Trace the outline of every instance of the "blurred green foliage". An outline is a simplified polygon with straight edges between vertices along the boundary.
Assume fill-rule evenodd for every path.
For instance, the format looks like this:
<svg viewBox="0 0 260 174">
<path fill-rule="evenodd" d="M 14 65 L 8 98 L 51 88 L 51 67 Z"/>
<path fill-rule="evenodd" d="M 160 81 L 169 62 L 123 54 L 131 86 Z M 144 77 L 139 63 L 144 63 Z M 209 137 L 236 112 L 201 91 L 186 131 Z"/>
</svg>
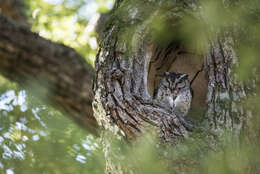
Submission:
<svg viewBox="0 0 260 174">
<path fill-rule="evenodd" d="M 54 109 L 39 101 L 17 85 L 0 76 L 0 169 L 0 173 L 6 173 L 10 174 L 15 173 L 23 174 L 33 173 L 56 174 L 63 173 L 67 174 L 78 173 L 90 173 L 97 174 L 104 173 L 104 165 L 105 163 L 101 144 L 99 138 L 94 137 L 80 128 L 73 122 Z M 81 54 L 93 65 L 97 49 L 96 35 L 94 28 L 100 13 L 108 12 L 113 7 L 114 0 L 98 0 L 94 1 L 76 0 L 24 0 L 27 6 L 26 13 L 32 26 L 32 30 L 38 33 L 45 38 L 65 44 L 75 49 Z"/>
<path fill-rule="evenodd" d="M 32 30 L 38 33 L 42 36 L 46 38 L 51 40 L 60 42 L 75 49 L 85 57 L 87 61 L 93 65 L 95 58 L 98 44 L 97 46 L 96 34 L 94 29 L 97 21 L 100 16 L 100 13 L 105 13 L 109 11 L 113 6 L 115 0 L 92 0 L 88 1 L 84 0 L 38 0 L 34 1 L 30 0 L 25 0 L 28 7 L 26 11 L 32 25 Z"/>
<path fill-rule="evenodd" d="M 126 43 L 127 51 L 140 49 L 143 40 L 139 44 L 137 39 L 146 39 L 155 42 L 158 46 L 172 42 L 176 42 L 176 45 L 181 43 L 191 53 L 201 55 L 209 53 L 211 45 L 225 40 L 231 41 L 234 54 L 231 64 L 236 61 L 238 62 L 233 72 L 235 84 L 241 85 L 240 81 L 247 82 L 243 87 L 247 94 L 247 98 L 241 99 L 240 103 L 241 115 L 245 127 L 239 128 L 233 128 L 241 130 L 241 134 L 223 130 L 223 135 L 213 143 L 207 134 L 188 138 L 169 149 L 158 145 L 158 141 L 151 135 L 145 135 L 130 147 L 126 149 L 126 145 L 119 140 L 114 140 L 114 147 L 111 153 L 114 154 L 114 161 L 121 163 L 121 166 L 128 167 L 134 171 L 133 173 L 147 173 L 151 174 L 164 173 L 173 173 L 173 170 L 177 173 L 212 174 L 231 174 L 260 173 L 260 130 L 260 111 L 258 105 L 260 101 L 259 95 L 260 51 L 259 47 L 260 39 L 260 0 L 226 0 L 222 1 L 208 0 L 188 1 L 190 0 L 176 1 L 171 0 L 159 1 L 150 0 L 148 1 L 141 0 L 123 1 L 123 2 L 106 25 L 107 29 L 111 29 L 113 23 L 119 22 L 119 42 Z M 174 169 L 168 171 L 168 167 Z M 235 113 L 233 116 L 235 122 Z M 231 110 L 228 105 L 226 107 Z M 222 121 L 226 124 L 226 120 Z"/>
<path fill-rule="evenodd" d="M 80 128 L 76 124 L 48 106 L 44 105 L 28 94 L 24 90 L 18 89 L 16 90 L 8 90 L 0 96 L 0 152 L 1 156 L 0 163 L 0 169 L 1 173 L 5 173 L 9 169 L 13 170 L 14 173 L 24 174 L 31 173 L 65 173 L 69 174 L 74 173 L 103 173 L 104 169 L 104 159 L 101 146 L 99 139 L 97 139 Z"/>
<path fill-rule="evenodd" d="M 101 151 L 102 147 L 99 139 L 89 135 L 52 108 L 43 104 L 28 93 L 5 79 L 0 77 L 0 167 L 0 173 L 41 173 L 47 174 L 72 173 L 104 173 L 104 158 Z M 259 66 L 260 22 L 260 1 L 256 0 L 243 1 L 239 0 L 232 0 L 220 1 L 206 0 L 198 1 L 200 11 L 192 6 L 187 12 L 181 7 L 171 6 L 172 1 L 167 1 L 168 8 L 164 7 L 153 17 L 155 10 L 161 5 L 156 6 L 157 1 L 152 0 L 147 3 L 135 1 L 125 1 L 126 5 L 131 7 L 126 12 L 122 5 L 117 13 L 110 19 L 115 20 L 120 17 L 122 35 L 121 39 L 126 39 L 130 44 L 135 29 L 141 25 L 144 19 L 150 20 L 150 26 L 153 39 L 160 43 L 174 40 L 178 42 L 183 41 L 188 48 L 201 54 L 205 53 L 209 46 L 208 39 L 217 40 L 216 34 L 234 36 L 235 48 L 241 65 L 235 69 L 240 79 L 245 80 L 255 74 L 251 71 Z M 161 145 L 152 133 L 145 135 L 131 145 L 121 140 L 111 138 L 114 160 L 121 163 L 125 168 L 129 167 L 136 173 L 145 174 L 172 173 L 171 167 L 174 171 L 185 169 L 184 173 L 199 174 L 217 174 L 260 173 L 260 130 L 260 110 L 258 106 L 260 99 L 257 95 L 248 97 L 245 105 L 253 111 L 247 134 L 241 136 L 240 141 L 229 132 L 223 135 L 223 139 L 216 149 L 211 149 L 206 135 L 195 136 L 178 143 L 174 148 Z M 28 7 L 27 12 L 34 31 L 49 39 L 63 43 L 74 48 L 82 54 L 89 62 L 93 63 L 97 48 L 95 39 L 96 35 L 93 28 L 99 12 L 107 12 L 112 7 L 113 1 L 105 0 L 90 1 L 82 0 L 26 0 Z M 168 25 L 168 18 L 173 11 L 182 14 L 182 22 L 178 23 L 178 15 L 172 17 L 172 25 Z M 107 26 L 112 22 L 108 21 Z"/>
<path fill-rule="evenodd" d="M 250 144 L 243 138 L 239 140 L 234 135 L 232 132 L 226 132 L 222 140 L 218 142 L 218 147 L 214 148 L 210 143 L 207 135 L 195 135 L 185 140 L 180 141 L 173 146 L 159 143 L 161 141 L 157 139 L 154 133 L 147 133 L 131 144 L 118 139 L 112 135 L 109 139 L 112 144 L 110 148 L 110 157 L 112 157 L 112 161 L 116 164 L 122 167 L 124 171 L 131 171 L 136 174 L 177 174 L 181 173 L 186 174 L 256 174 L 260 173 L 260 160 L 259 156 L 260 154 L 259 139 L 255 140 L 255 142 Z M 259 128 L 259 122 L 257 123 Z"/>
</svg>

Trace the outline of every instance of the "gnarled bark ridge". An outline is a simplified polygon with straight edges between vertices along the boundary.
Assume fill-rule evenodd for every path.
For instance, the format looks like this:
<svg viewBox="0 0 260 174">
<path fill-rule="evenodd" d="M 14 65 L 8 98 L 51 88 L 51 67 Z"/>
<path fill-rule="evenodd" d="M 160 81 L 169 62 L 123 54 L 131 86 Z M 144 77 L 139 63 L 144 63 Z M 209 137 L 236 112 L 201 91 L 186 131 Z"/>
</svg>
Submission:
<svg viewBox="0 0 260 174">
<path fill-rule="evenodd" d="M 158 47 L 153 42 L 149 41 L 150 34 L 149 31 L 153 21 L 154 16 L 152 15 L 147 19 L 140 22 L 138 17 L 130 13 L 125 19 L 126 23 L 132 27 L 132 31 L 131 36 L 125 36 L 126 27 L 121 27 L 117 18 L 110 26 L 106 32 L 106 36 L 97 57 L 96 64 L 96 72 L 97 72 L 94 91 L 95 91 L 95 100 L 93 106 L 95 111 L 95 115 L 99 123 L 106 128 L 115 131 L 120 131 L 130 140 L 135 138 L 143 132 L 146 126 L 150 125 L 157 128 L 160 132 L 160 136 L 165 142 L 172 141 L 177 138 L 186 136 L 188 132 L 179 113 L 173 111 L 159 102 L 157 103 L 151 96 L 148 91 L 148 85 L 147 81 L 150 62 L 157 51 L 159 51 L 154 48 Z M 169 47 L 168 52 L 180 51 L 169 44 L 165 47 Z M 137 11 L 141 9 L 136 9 Z"/>
<path fill-rule="evenodd" d="M 150 89 L 149 86 L 154 78 L 160 76 L 172 66 L 180 56 L 188 53 L 192 56 L 198 56 L 198 55 L 190 53 L 180 37 L 175 37 L 174 33 L 169 32 L 169 37 L 162 42 L 157 42 L 153 40 L 153 35 L 154 31 L 153 24 L 154 20 L 165 20 L 167 25 L 167 29 L 177 32 L 180 28 L 179 24 L 182 19 L 185 10 L 191 10 L 198 9 L 195 4 L 177 1 L 166 4 L 149 1 L 142 1 L 133 3 L 124 1 L 117 5 L 112 14 L 111 19 L 107 26 L 105 33 L 105 37 L 100 47 L 96 62 L 96 78 L 94 84 L 95 97 L 93 102 L 94 114 L 99 124 L 105 128 L 105 129 L 124 136 L 131 141 L 143 133 L 146 127 L 154 127 L 158 132 L 158 136 L 165 142 L 170 143 L 175 143 L 179 140 L 188 137 L 190 129 L 186 122 L 178 112 L 173 111 L 169 108 L 156 101 L 151 97 L 154 86 Z M 203 74 L 205 74 L 205 79 L 201 78 L 200 84 L 208 88 L 201 88 L 205 91 L 201 95 L 206 96 L 204 103 L 207 107 L 206 112 L 200 117 L 200 121 L 197 126 L 192 125 L 193 129 L 208 133 L 209 141 L 216 147 L 216 140 L 227 130 L 232 131 L 238 137 L 247 118 L 245 108 L 239 104 L 249 93 L 253 92 L 254 88 L 250 91 L 245 89 L 244 84 L 235 79 L 236 76 L 233 71 L 233 67 L 239 63 L 234 48 L 234 44 L 230 35 L 220 35 L 215 39 L 208 37 L 208 51 L 199 56 L 205 59 L 199 62 L 204 65 Z M 125 173 L 107 156 L 108 173 Z M 109 151 L 109 141 L 105 141 L 105 151 Z M 149 14 L 145 13 L 141 8 L 145 6 Z M 161 8 L 169 10 L 160 13 Z M 151 78 L 149 73 L 153 73 Z M 210 29 L 206 32 L 211 32 Z"/>
</svg>

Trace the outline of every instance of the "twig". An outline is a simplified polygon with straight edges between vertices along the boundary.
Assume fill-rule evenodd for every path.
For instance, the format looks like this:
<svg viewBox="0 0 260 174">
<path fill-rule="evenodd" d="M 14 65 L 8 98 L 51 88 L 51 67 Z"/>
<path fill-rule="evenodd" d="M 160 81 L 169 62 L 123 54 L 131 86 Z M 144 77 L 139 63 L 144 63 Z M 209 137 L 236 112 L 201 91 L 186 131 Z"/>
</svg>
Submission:
<svg viewBox="0 0 260 174">
<path fill-rule="evenodd" d="M 204 67 L 204 64 L 202 64 L 202 66 L 200 70 L 196 72 L 196 73 L 190 83 L 191 86 L 193 82 L 199 74 L 199 73 L 203 71 Z"/>
</svg>

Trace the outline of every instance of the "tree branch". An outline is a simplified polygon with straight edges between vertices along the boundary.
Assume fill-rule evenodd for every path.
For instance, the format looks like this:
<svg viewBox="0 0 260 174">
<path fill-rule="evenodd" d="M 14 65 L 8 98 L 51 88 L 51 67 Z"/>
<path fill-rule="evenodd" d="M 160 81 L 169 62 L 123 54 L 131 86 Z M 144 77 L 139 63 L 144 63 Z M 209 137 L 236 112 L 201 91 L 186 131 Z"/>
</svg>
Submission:
<svg viewBox="0 0 260 174">
<path fill-rule="evenodd" d="M 21 0 L 0 0 L 0 13 L 1 13 L 5 15 L 14 20 L 20 24 L 24 25 L 25 26 L 29 26 L 26 15 L 25 15 L 24 11 L 26 7 L 25 3 Z"/>
<path fill-rule="evenodd" d="M 92 92 L 92 79 L 94 75 L 94 70 L 90 64 L 86 63 L 83 57 L 78 54 L 72 49 L 61 44 L 54 43 L 45 39 L 34 33 L 10 19 L 0 14 L 0 73 L 9 79 L 32 89 L 33 93 L 43 99 L 45 99 L 57 108 L 65 113 L 86 129 L 93 133 L 97 133 L 97 124 L 95 118 L 93 117 L 92 104 L 93 95 Z"/>
</svg>

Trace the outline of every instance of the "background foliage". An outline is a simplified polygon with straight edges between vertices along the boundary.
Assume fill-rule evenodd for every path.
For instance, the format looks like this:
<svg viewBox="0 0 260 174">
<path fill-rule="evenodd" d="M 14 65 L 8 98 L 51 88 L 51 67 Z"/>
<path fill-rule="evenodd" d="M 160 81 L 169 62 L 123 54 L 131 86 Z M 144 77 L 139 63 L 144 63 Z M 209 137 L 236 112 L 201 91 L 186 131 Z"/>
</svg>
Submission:
<svg viewBox="0 0 260 174">
<path fill-rule="evenodd" d="M 0 82 L 0 172 L 9 174 L 16 173 L 40 173 L 44 174 L 75 173 L 104 173 L 104 160 L 100 140 L 90 135 L 51 107 L 37 100 L 27 91 L 1 77 Z M 217 149 L 211 150 L 204 135 L 192 137 L 188 140 L 179 143 L 175 148 L 164 151 L 165 147 L 160 146 L 152 134 L 145 135 L 134 144 L 134 149 L 125 145 L 123 141 L 114 140 L 114 154 L 115 160 L 122 162 L 123 166 L 134 168 L 134 172 L 144 174 L 173 173 L 168 170 L 168 165 L 178 171 L 178 166 L 188 165 L 186 173 L 234 174 L 241 173 L 260 173 L 260 150 L 259 146 L 260 128 L 260 111 L 258 105 L 260 101 L 258 88 L 257 90 L 242 103 L 253 111 L 249 129 L 246 130 L 239 140 L 231 132 L 225 131 Z M 240 66 L 236 67 L 236 74 L 238 79 L 248 82 L 254 79 L 259 79 L 256 75 L 259 70 L 259 50 L 258 46 L 260 42 L 260 2 L 256 0 L 243 1 L 237 0 L 215 1 L 211 0 L 199 1 L 201 8 L 199 15 L 196 10 L 187 12 L 179 29 L 171 36 L 171 30 L 162 18 L 169 9 L 161 10 L 151 24 L 153 36 L 159 42 L 176 37 L 185 42 L 192 52 L 196 50 L 198 54 L 203 54 L 208 47 L 207 38 L 216 39 L 216 33 L 227 35 L 231 33 L 234 35 L 235 48 L 238 54 Z M 26 12 L 32 25 L 32 30 L 49 39 L 63 43 L 74 48 L 84 56 L 86 60 L 93 64 L 97 48 L 97 35 L 94 31 L 95 24 L 101 12 L 108 12 L 112 7 L 114 2 L 109 0 L 26 0 L 27 6 Z M 147 5 L 141 1 L 132 0 L 131 8 L 142 12 L 146 19 L 150 19 L 151 11 L 156 10 L 156 0 Z M 126 35 L 121 38 L 131 38 L 131 33 L 139 23 L 141 16 L 137 16 L 136 23 L 125 26 Z M 131 17 L 131 12 L 119 11 L 116 17 L 126 18 Z M 162 157 L 169 159 L 164 161 Z"/>
<path fill-rule="evenodd" d="M 5 173 L 10 174 L 14 173 L 25 174 L 31 173 L 54 174 L 65 173 L 70 174 L 75 173 L 104 173 L 104 159 L 100 140 L 84 131 L 73 122 L 45 103 L 39 101 L 35 98 L 27 91 L 2 77 L 0 77 L 0 169 L 0 173 Z M 86 58 L 87 61 L 93 64 L 97 49 L 97 35 L 94 30 L 95 25 L 101 13 L 108 12 L 113 6 L 113 0 L 93 0 L 89 1 L 83 0 L 25 0 L 26 4 L 26 12 L 33 31 L 39 33 L 42 37 L 65 44 L 75 49 Z"/>
</svg>

